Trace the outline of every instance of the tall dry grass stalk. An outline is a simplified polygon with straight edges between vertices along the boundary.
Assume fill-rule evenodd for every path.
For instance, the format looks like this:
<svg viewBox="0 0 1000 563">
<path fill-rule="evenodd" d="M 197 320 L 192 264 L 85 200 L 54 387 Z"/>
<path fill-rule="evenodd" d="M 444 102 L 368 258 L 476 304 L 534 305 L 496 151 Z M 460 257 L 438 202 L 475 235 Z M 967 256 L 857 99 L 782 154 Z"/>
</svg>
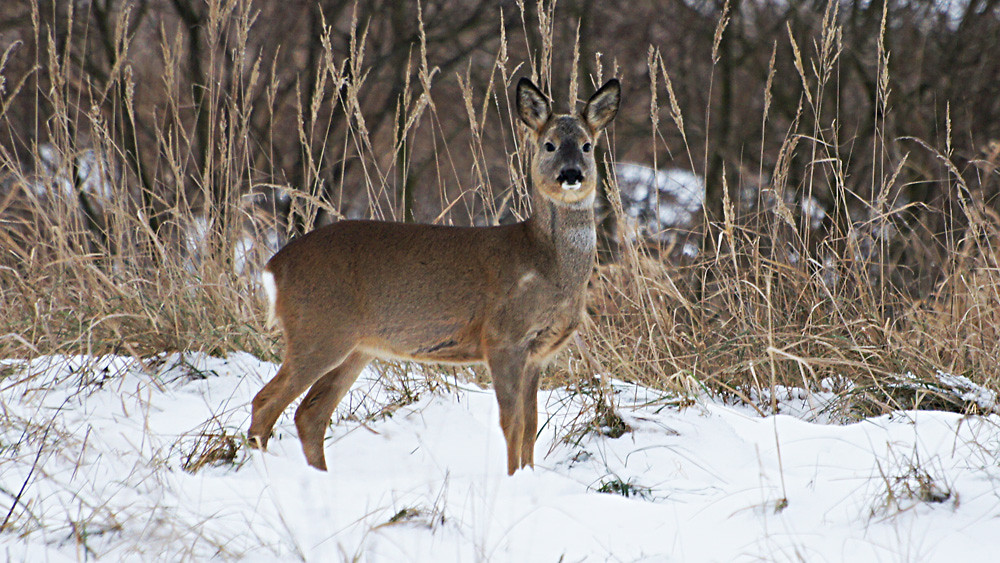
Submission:
<svg viewBox="0 0 1000 563">
<path fill-rule="evenodd" d="M 626 246 L 622 262 L 600 269 L 593 329 L 587 335 L 603 365 L 618 377 L 681 391 L 700 388 L 723 390 L 746 399 L 752 389 L 783 385 L 851 391 L 855 407 L 865 414 L 915 406 L 980 411 L 984 406 L 943 395 L 935 371 L 964 375 L 990 389 L 997 390 L 999 275 L 995 266 L 999 216 L 982 198 L 984 186 L 970 187 L 946 151 L 939 153 L 923 139 L 887 139 L 883 125 L 892 112 L 888 54 L 884 47 L 885 11 L 877 44 L 877 113 L 870 199 L 849 190 L 845 170 L 853 154 L 840 152 L 846 143 L 831 82 L 839 71 L 843 44 L 836 3 L 830 2 L 810 61 L 789 28 L 788 42 L 803 91 L 795 118 L 782 144 L 776 168 L 759 172 L 766 180 L 738 219 L 725 173 L 721 174 L 722 214 L 704 225 L 706 251 L 692 264 L 671 269 L 642 247 Z M 923 232 L 899 232 L 908 204 L 899 200 L 901 172 L 907 165 L 906 143 L 935 154 L 968 224 L 941 242 Z M 804 205 L 793 210 L 787 193 L 798 181 L 803 202 L 811 199 L 816 185 L 829 186 L 834 197 L 829 229 L 822 235 L 812 226 Z M 684 120 L 676 104 L 668 69 L 651 49 L 650 61 L 653 138 L 658 138 L 658 85 L 665 85 L 671 119 L 684 139 Z M 767 123 L 775 58 L 772 54 L 764 95 L 763 122 Z M 716 29 L 712 60 L 718 65 L 718 49 L 729 19 L 725 10 Z M 944 259 L 919 281 L 913 274 L 931 255 Z M 791 179 L 788 163 L 806 158 L 804 179 Z M 866 220 L 854 220 L 859 204 Z M 950 123 L 945 143 L 950 146 Z"/>
<path fill-rule="evenodd" d="M 416 39 L 403 58 L 390 135 L 372 126 L 367 109 L 371 19 L 360 18 L 355 4 L 347 26 L 322 18 L 311 76 L 294 83 L 279 81 L 277 64 L 250 50 L 258 14 L 250 0 L 208 1 L 198 40 L 211 55 L 198 59 L 199 88 L 192 94 L 180 86 L 191 58 L 190 38 L 164 28 L 158 49 L 164 103 L 157 108 L 154 131 L 137 131 L 136 87 L 131 3 L 101 21 L 113 25 L 107 81 L 90 84 L 32 6 L 33 63 L 50 81 L 46 91 L 0 80 L 0 123 L 15 130 L 11 100 L 23 96 L 43 97 L 52 114 L 34 116 L 34 131 L 17 130 L 30 153 L 0 152 L 0 217 L 0 358 L 55 353 L 120 353 L 141 356 L 166 350 L 203 350 L 218 354 L 240 349 L 274 360 L 278 335 L 266 329 L 255 273 L 286 238 L 341 216 L 348 207 L 343 182 L 359 182 L 369 206 L 359 215 L 396 220 L 414 219 L 419 187 L 436 189 L 435 221 L 486 224 L 527 214 L 524 158 L 509 93 L 515 77 L 529 74 L 558 100 L 563 97 L 553 53 L 573 54 L 566 80 L 573 100 L 580 80 L 596 84 L 621 71 L 613 55 L 597 56 L 583 77 L 578 20 L 572 45 L 558 39 L 556 4 L 518 5 L 522 37 L 510 37 L 504 14 L 497 14 L 496 46 L 482 91 L 467 70 L 444 75 L 429 57 L 422 10 Z M 630 240 L 621 240 L 615 260 L 596 269 L 588 324 L 583 335 L 589 362 L 560 362 L 549 374 L 558 378 L 603 374 L 683 393 L 707 389 L 746 396 L 750 388 L 785 384 L 817 389 L 825 379 L 848 382 L 871 411 L 912 406 L 922 399 L 896 385 L 900 373 L 930 377 L 938 370 L 961 374 L 996 390 L 1000 350 L 1000 292 L 996 248 L 1000 216 L 982 196 L 985 183 L 996 182 L 995 166 L 972 185 L 952 161 L 950 119 L 943 149 L 930 140 L 888 138 L 884 125 L 893 115 L 889 54 L 881 35 L 876 47 L 877 131 L 869 147 L 855 146 L 840 121 L 837 81 L 844 45 L 837 2 L 831 2 L 815 35 L 802 37 L 788 27 L 786 43 L 773 45 L 760 111 L 761 132 L 769 130 L 778 51 L 790 52 L 801 93 L 783 139 L 742 139 L 748 154 L 761 154 L 756 174 L 734 176 L 731 164 L 713 164 L 713 137 L 688 143 L 692 130 L 715 131 L 711 110 L 704 124 L 684 114 L 668 64 L 656 45 L 647 53 L 649 116 L 629 115 L 628 121 L 644 121 L 651 155 L 669 153 L 666 137 L 680 135 L 684 151 L 672 160 L 717 182 L 704 224 L 701 254 L 684 264 L 665 259 L 669 251 Z M 913 205 L 899 198 L 911 152 L 931 153 L 937 168 L 925 172 L 947 184 L 962 224 L 939 237 L 924 223 L 900 225 Z M 261 144 L 260 132 L 289 125 L 272 120 L 281 99 L 293 99 L 303 174 L 296 185 L 262 172 L 264 161 L 288 158 Z M 715 29 L 709 58 L 721 69 L 707 91 L 732 96 L 728 35 L 733 15 L 726 10 Z M 857 194 L 846 171 L 859 150 L 873 154 L 869 193 Z M 612 215 L 624 214 L 612 166 L 619 139 L 611 132 L 605 158 L 607 199 Z M 821 187 L 833 196 L 821 232 L 813 228 L 806 204 Z M 441 123 L 457 111 L 466 117 L 468 146 L 454 143 Z M 350 175 L 341 167 L 339 190 L 324 179 L 324 161 L 356 162 Z M 349 55 L 338 56 L 331 44 L 347 29 Z M 139 143 L 149 133 L 156 142 L 155 159 L 149 159 Z M 773 167 L 762 164 L 771 144 L 779 145 Z M 12 44 L 0 58 L 0 79 L 7 60 L 19 47 Z M 511 55 L 527 44 L 526 63 Z"/>
</svg>

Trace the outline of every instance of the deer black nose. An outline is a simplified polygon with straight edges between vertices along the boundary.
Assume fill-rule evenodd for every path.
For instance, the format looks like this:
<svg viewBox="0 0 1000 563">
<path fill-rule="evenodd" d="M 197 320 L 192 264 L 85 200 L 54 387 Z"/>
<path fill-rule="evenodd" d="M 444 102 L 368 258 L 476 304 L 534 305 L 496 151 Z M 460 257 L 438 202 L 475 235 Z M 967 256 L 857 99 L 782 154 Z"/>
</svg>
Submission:
<svg viewBox="0 0 1000 563">
<path fill-rule="evenodd" d="M 583 175 L 579 168 L 565 168 L 561 170 L 557 178 L 557 183 L 574 184 L 581 183 L 583 179 Z"/>
</svg>

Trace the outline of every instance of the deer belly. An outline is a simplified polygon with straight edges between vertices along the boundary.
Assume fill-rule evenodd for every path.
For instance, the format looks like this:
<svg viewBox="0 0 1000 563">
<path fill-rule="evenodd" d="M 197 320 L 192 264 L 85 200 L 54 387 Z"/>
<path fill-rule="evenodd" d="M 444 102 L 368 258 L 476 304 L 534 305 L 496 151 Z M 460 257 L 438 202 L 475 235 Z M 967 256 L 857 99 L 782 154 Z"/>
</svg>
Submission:
<svg viewBox="0 0 1000 563">
<path fill-rule="evenodd" d="M 483 361 L 481 332 L 477 323 L 433 322 L 423 322 L 407 326 L 387 324 L 377 328 L 374 336 L 362 340 L 359 346 L 377 357 L 388 359 L 408 360 L 426 363 L 447 363 L 464 364 L 477 363 Z"/>
</svg>

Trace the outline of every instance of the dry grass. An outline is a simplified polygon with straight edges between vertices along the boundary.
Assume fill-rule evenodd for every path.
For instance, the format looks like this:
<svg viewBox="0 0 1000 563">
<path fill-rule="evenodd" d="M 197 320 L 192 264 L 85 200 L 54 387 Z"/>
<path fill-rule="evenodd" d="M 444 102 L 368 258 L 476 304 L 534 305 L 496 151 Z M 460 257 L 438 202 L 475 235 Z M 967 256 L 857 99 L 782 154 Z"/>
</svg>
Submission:
<svg viewBox="0 0 1000 563">
<path fill-rule="evenodd" d="M 802 82 L 797 110 L 784 138 L 743 139 L 747 153 L 760 153 L 758 170 L 738 172 L 748 182 L 736 186 L 725 164 L 714 174 L 712 136 L 704 135 L 704 147 L 689 145 L 696 119 L 684 115 L 667 61 L 651 46 L 648 63 L 650 114 L 624 116 L 650 131 L 649 152 L 657 154 L 668 136 L 682 139 L 684 151 L 673 159 L 709 178 L 709 200 L 699 257 L 691 263 L 673 264 L 664 250 L 624 241 L 614 263 L 601 264 L 594 277 L 585 348 L 551 370 L 556 381 L 589 378 L 598 373 L 689 395 L 707 390 L 743 397 L 749 388 L 784 384 L 814 389 L 827 377 L 847 378 L 864 391 L 864 414 L 921 404 L 963 410 L 966 405 L 914 401 L 897 377 L 907 371 L 927 378 L 940 369 L 996 390 L 1000 352 L 1000 270 L 996 267 L 1000 215 L 984 197 L 998 181 L 995 166 L 971 177 L 957 169 L 952 152 L 951 115 L 944 116 L 942 140 L 891 138 L 885 125 L 893 116 L 890 57 L 884 45 L 885 22 L 869 56 L 877 59 L 875 135 L 856 144 L 838 120 L 842 37 L 836 5 L 831 3 L 820 28 L 807 37 L 789 31 L 781 49 L 791 51 L 795 76 L 779 76 L 772 54 L 760 110 L 761 131 L 770 131 L 774 80 Z M 251 129 L 277 127 L 253 104 L 290 86 L 247 50 L 255 30 L 253 4 L 241 1 L 214 6 L 205 39 L 248 67 L 224 88 L 209 79 L 196 107 L 208 120 L 184 120 L 193 109 L 175 82 L 183 71 L 181 40 L 164 35 L 161 46 L 165 111 L 154 136 L 157 161 L 137 163 L 133 73 L 129 61 L 128 8 L 120 12 L 113 53 L 118 64 L 103 85 L 88 83 L 39 20 L 36 3 L 32 15 L 36 60 L 51 84 L 46 92 L 9 80 L 0 89 L 0 123 L 24 136 L 15 140 L 31 154 L 5 149 L 0 154 L 0 357 L 110 352 L 143 357 L 170 350 L 199 350 L 217 354 L 240 349 L 272 361 L 279 355 L 279 335 L 266 329 L 255 274 L 279 242 L 341 211 L 324 187 L 318 170 L 307 167 L 303 186 L 261 177 Z M 413 218 L 413 181 L 441 184 L 442 173 L 466 179 L 462 191 L 439 190 L 442 223 L 450 221 L 474 199 L 482 212 L 466 222 L 493 222 L 526 214 L 525 170 L 508 94 L 516 75 L 529 74 L 562 99 L 553 53 L 571 54 L 570 92 L 627 72 L 608 60 L 579 61 L 580 40 L 571 49 L 557 40 L 555 5 L 541 4 L 533 11 L 520 6 L 521 37 L 508 38 L 506 25 L 498 25 L 499 40 L 485 90 L 477 92 L 468 73 L 442 77 L 427 56 L 423 23 L 405 67 L 405 81 L 393 114 L 393 135 L 372 134 L 365 118 L 366 76 L 367 23 L 349 17 L 350 56 L 338 57 L 328 42 L 343 25 L 324 27 L 312 95 L 299 93 L 297 133 L 309 164 L 333 154 L 359 164 L 371 217 Z M 944 230 L 906 218 L 923 204 L 899 198 L 905 184 L 930 179 L 944 187 L 950 221 Z M 21 129 L 11 101 L 26 96 L 42 97 L 53 112 L 34 121 L 35 131 Z M 469 146 L 450 146 L 440 122 L 458 110 L 467 116 Z M 831 195 L 822 229 L 813 229 L 801 203 L 818 191 Z M 711 58 L 723 81 L 729 21 L 723 17 L 714 31 Z M 863 194 L 852 190 L 859 180 L 847 173 L 856 150 L 874 162 Z M 197 465 L 231 446 L 208 433 L 192 454 Z M 537 36 L 542 41 L 523 63 L 510 53 Z M 216 141 L 195 159 L 190 139 L 203 134 Z M 612 213 L 622 214 L 614 177 L 606 178 Z M 430 154 L 436 166 L 413 170 L 413 154 Z M 454 153 L 472 154 L 471 170 L 459 172 Z M 609 166 L 620 140 L 612 131 L 606 153 Z M 0 58 L 0 72 L 20 47 L 14 43 Z M 459 92 L 461 100 L 434 96 L 445 87 Z M 323 121 L 337 107 L 345 113 L 343 122 Z M 102 105 L 81 106 L 81 90 Z M 335 143 L 325 129 L 337 126 L 342 134 Z M 221 59 L 206 71 L 223 77 Z M 580 77 L 575 70 L 585 63 L 593 72 Z M 713 74 L 705 89 L 721 88 Z M 760 186 L 743 201 L 746 186 Z"/>
</svg>

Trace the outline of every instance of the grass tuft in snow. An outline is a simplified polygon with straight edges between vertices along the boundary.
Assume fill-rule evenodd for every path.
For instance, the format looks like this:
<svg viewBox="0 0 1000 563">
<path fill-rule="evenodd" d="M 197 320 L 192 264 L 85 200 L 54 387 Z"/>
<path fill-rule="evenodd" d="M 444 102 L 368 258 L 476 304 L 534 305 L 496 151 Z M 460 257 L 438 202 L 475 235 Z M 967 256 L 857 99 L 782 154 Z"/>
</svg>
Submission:
<svg viewBox="0 0 1000 563">
<path fill-rule="evenodd" d="M 633 430 L 624 419 L 615 405 L 615 392 L 608 387 L 601 378 L 589 378 L 570 386 L 566 398 L 568 402 L 579 408 L 578 412 L 562 439 L 566 443 L 577 447 L 586 436 L 593 434 L 618 439 Z"/>
<path fill-rule="evenodd" d="M 957 509 L 959 505 L 959 497 L 953 486 L 948 483 L 944 469 L 934 459 L 922 460 L 916 449 L 912 455 L 898 454 L 890 446 L 889 451 L 890 456 L 887 462 L 879 461 L 877 466 L 883 487 L 876 495 L 870 511 L 871 517 L 891 517 L 914 508 L 920 504 L 943 504 L 951 501 L 952 509 Z"/>
<path fill-rule="evenodd" d="M 242 446 L 242 442 L 235 436 L 223 432 L 219 433 L 207 433 L 196 436 L 193 443 L 186 448 L 189 452 L 183 457 L 182 467 L 184 471 L 194 474 L 204 467 L 238 466 L 238 453 Z"/>
<path fill-rule="evenodd" d="M 429 529 L 433 529 L 445 524 L 446 518 L 443 512 L 439 512 L 436 508 L 406 507 L 397 512 L 385 523 L 380 526 L 406 525 L 419 526 Z"/>
<path fill-rule="evenodd" d="M 635 498 L 645 500 L 652 498 L 652 489 L 638 484 L 633 479 L 623 480 L 619 477 L 615 476 L 610 478 L 602 479 L 600 483 L 594 490 L 600 493 L 613 494 L 619 495 L 628 498 Z"/>
</svg>

